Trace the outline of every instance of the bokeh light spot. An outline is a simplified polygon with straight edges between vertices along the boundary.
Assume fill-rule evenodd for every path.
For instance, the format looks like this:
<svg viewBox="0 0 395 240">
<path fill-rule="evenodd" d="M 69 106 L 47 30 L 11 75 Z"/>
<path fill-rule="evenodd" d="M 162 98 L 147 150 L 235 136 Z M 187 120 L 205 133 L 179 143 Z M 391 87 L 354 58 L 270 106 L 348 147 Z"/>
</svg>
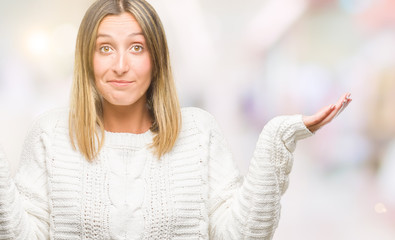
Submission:
<svg viewBox="0 0 395 240">
<path fill-rule="evenodd" d="M 27 37 L 28 41 L 27 43 L 29 52 L 34 55 L 39 56 L 45 55 L 49 50 L 49 37 L 47 33 L 43 32 L 33 32 L 28 38 Z"/>
<path fill-rule="evenodd" d="M 387 211 L 387 209 L 383 203 L 377 203 L 374 208 L 376 213 L 383 214 L 381 213 L 386 213 Z"/>
</svg>

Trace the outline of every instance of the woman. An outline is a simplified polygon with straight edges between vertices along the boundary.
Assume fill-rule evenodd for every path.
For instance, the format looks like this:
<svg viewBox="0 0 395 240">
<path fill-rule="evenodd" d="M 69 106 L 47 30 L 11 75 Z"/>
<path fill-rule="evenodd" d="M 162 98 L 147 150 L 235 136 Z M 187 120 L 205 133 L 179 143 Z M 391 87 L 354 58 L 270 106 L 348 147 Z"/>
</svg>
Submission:
<svg viewBox="0 0 395 240">
<path fill-rule="evenodd" d="M 26 140 L 23 151 L 21 165 L 14 179 L 10 178 L 4 156 L 0 153 L 0 239 L 271 239 L 278 223 L 280 211 L 280 198 L 286 189 L 296 141 L 309 136 L 334 118 L 351 100 L 348 94 L 342 97 L 336 105 L 327 106 L 313 116 L 282 116 L 269 121 L 260 135 L 248 174 L 244 177 L 240 176 L 235 166 L 222 134 L 212 116 L 202 110 L 194 108 L 180 109 L 172 77 L 166 39 L 160 20 L 153 8 L 143 0 L 99 0 L 89 8 L 81 24 L 77 39 L 74 82 L 72 90 L 70 110 L 53 110 L 40 118 L 33 126 Z"/>
</svg>

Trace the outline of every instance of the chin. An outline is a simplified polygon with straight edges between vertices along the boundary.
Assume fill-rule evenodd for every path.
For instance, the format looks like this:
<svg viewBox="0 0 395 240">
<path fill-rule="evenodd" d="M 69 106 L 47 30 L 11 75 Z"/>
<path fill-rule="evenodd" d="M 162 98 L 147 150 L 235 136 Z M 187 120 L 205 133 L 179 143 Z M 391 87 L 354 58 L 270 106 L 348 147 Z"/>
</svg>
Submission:
<svg viewBox="0 0 395 240">
<path fill-rule="evenodd" d="M 112 98 L 114 99 L 110 99 L 106 101 L 112 105 L 117 106 L 130 106 L 135 104 L 140 101 L 134 99 L 120 98 L 116 99 Z"/>
<path fill-rule="evenodd" d="M 135 103 L 137 102 L 129 101 L 114 101 L 110 102 L 111 105 L 118 106 L 130 106 L 134 104 Z"/>
</svg>

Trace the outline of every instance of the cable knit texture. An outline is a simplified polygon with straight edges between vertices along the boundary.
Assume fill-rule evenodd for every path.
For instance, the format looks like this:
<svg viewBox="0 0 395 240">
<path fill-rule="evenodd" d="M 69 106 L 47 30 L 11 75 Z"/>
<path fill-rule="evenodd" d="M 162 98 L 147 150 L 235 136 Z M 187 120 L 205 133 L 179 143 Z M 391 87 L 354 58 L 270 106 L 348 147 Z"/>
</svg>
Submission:
<svg viewBox="0 0 395 240">
<path fill-rule="evenodd" d="M 86 161 L 80 153 L 72 149 L 68 135 L 68 113 L 66 109 L 54 110 L 42 116 L 33 126 L 25 142 L 19 170 L 13 179 L 9 175 L 7 161 L 0 150 L 0 239 L 47 239 L 62 240 L 85 239 L 105 240 L 112 239 L 143 239 L 147 240 L 186 239 L 236 239 L 271 239 L 278 224 L 280 213 L 280 198 L 287 188 L 289 175 L 292 165 L 292 154 L 296 145 L 296 141 L 311 135 L 303 123 L 300 115 L 276 117 L 265 126 L 259 138 L 247 175 L 243 177 L 239 174 L 223 135 L 213 117 L 205 111 L 195 108 L 183 108 L 182 113 L 182 130 L 172 151 L 166 154 L 160 159 L 155 158 L 149 146 L 152 142 L 153 133 L 149 131 L 139 134 L 105 132 L 105 145 L 96 160 L 92 162 Z"/>
</svg>

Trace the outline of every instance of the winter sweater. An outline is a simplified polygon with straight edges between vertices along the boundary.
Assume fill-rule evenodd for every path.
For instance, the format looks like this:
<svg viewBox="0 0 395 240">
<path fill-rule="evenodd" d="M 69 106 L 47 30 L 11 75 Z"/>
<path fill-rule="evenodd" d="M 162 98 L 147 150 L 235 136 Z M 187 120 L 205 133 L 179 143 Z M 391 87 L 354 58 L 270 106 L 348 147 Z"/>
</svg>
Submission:
<svg viewBox="0 0 395 240">
<path fill-rule="evenodd" d="M 175 145 L 172 150 L 157 160 L 149 147 L 154 135 L 151 131 L 141 134 L 105 132 L 105 143 L 97 158 L 90 163 L 77 151 L 72 148 L 68 133 L 68 111 L 64 109 L 51 111 L 38 119 L 27 136 L 23 150 L 19 169 L 15 177 L 11 178 L 4 155 L 0 150 L 0 239 L 47 239 L 62 240 L 93 239 L 97 240 L 120 239 L 144 239 L 149 240 L 186 239 L 236 239 L 271 239 L 278 224 L 280 213 L 280 198 L 287 188 L 289 175 L 293 160 L 292 156 L 297 140 L 310 136 L 311 132 L 306 128 L 300 115 L 276 117 L 267 123 L 259 137 L 248 172 L 244 177 L 240 175 L 222 133 L 213 117 L 205 111 L 195 108 L 183 108 L 182 113 L 182 128 Z"/>
</svg>

